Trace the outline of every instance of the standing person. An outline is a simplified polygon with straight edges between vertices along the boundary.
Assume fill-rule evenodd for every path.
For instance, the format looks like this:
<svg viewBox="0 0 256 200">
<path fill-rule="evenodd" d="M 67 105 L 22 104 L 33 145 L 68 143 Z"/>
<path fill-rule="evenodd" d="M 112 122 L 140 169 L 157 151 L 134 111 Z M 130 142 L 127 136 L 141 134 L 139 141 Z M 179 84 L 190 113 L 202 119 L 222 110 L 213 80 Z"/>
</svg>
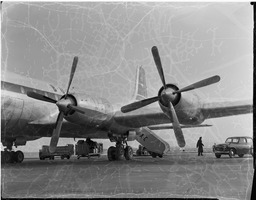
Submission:
<svg viewBox="0 0 256 200">
<path fill-rule="evenodd" d="M 200 137 L 197 143 L 198 152 L 198 156 L 201 156 L 199 155 L 203 156 L 203 153 L 202 155 L 203 151 L 203 146 L 204 146 L 202 142 L 202 137 Z"/>
</svg>

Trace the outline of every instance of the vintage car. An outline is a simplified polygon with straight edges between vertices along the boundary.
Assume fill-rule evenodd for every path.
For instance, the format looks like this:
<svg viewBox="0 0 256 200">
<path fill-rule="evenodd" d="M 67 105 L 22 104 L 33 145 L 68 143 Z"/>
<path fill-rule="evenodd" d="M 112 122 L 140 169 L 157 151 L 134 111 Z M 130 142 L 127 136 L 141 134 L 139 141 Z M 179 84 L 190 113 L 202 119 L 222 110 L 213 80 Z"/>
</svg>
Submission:
<svg viewBox="0 0 256 200">
<path fill-rule="evenodd" d="M 236 155 L 240 156 L 238 157 L 242 157 L 246 154 L 250 154 L 253 155 L 253 141 L 251 137 L 243 136 L 239 137 L 228 137 L 225 142 L 226 143 L 222 144 L 213 145 L 213 151 L 215 154 L 216 158 L 220 158 L 222 154 L 227 155 L 229 155 L 230 158 L 232 158 Z"/>
</svg>

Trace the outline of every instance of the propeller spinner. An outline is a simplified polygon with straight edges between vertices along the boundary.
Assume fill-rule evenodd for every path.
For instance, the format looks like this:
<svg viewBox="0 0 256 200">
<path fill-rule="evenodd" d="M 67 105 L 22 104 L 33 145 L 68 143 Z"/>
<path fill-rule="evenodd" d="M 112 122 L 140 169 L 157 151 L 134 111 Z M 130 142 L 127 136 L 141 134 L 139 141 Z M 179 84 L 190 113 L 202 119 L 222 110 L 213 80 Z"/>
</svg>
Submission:
<svg viewBox="0 0 256 200">
<path fill-rule="evenodd" d="M 69 80 L 67 90 L 64 96 L 64 99 L 63 97 L 57 101 L 55 100 L 40 94 L 31 91 L 27 92 L 27 96 L 28 96 L 35 99 L 51 103 L 55 103 L 58 107 L 59 111 L 59 115 L 58 115 L 52 135 L 50 143 L 50 147 L 49 149 L 50 153 L 54 153 L 56 150 L 57 145 L 59 138 L 62 125 L 63 121 L 64 115 L 66 115 L 70 112 L 69 111 L 73 110 L 84 114 L 84 112 L 82 108 L 78 106 L 74 105 L 73 105 L 71 100 L 67 98 L 68 96 L 69 89 L 73 79 L 76 69 L 78 61 L 78 57 L 74 57 Z"/>
<path fill-rule="evenodd" d="M 172 122 L 175 135 L 177 142 L 180 147 L 184 147 L 185 145 L 185 141 L 181 127 L 173 105 L 173 101 L 175 98 L 176 93 L 180 93 L 199 88 L 210 85 L 219 81 L 221 77 L 217 76 L 217 75 L 200 81 L 183 88 L 179 90 L 171 91 L 170 93 L 170 88 L 166 87 L 169 85 L 165 83 L 165 78 L 162 66 L 161 61 L 158 50 L 156 46 L 153 46 L 151 50 L 154 59 L 160 78 L 162 82 L 163 86 L 158 95 L 154 97 L 135 102 L 122 107 L 121 110 L 124 113 L 132 111 L 141 108 L 157 101 L 164 102 L 165 106 L 168 107 L 168 112 L 167 110 L 166 114 L 171 121 L 171 118 L 173 122 Z"/>
</svg>

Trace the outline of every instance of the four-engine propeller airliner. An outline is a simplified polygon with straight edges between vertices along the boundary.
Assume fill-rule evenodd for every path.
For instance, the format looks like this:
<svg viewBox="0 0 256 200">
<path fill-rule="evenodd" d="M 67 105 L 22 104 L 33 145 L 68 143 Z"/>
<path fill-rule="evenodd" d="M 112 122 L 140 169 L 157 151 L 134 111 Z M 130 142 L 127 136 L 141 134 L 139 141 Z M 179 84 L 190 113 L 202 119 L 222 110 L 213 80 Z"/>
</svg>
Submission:
<svg viewBox="0 0 256 200">
<path fill-rule="evenodd" d="M 144 69 L 139 66 L 136 76 L 136 87 L 135 91 L 134 102 L 117 109 L 115 109 L 107 100 L 100 98 L 92 97 L 85 94 L 71 93 L 69 91 L 76 69 L 78 61 L 78 57 L 74 57 L 67 89 L 64 95 L 56 92 L 44 91 L 34 87 L 29 87 L 12 83 L 7 81 L 1 81 L 2 88 L 1 127 L 1 142 L 6 148 L 1 157 L 7 162 L 22 162 L 24 158 L 22 151 L 12 151 L 13 146 L 25 145 L 27 141 L 34 140 L 43 137 L 51 137 L 50 146 L 50 151 L 54 153 L 60 137 L 71 138 L 96 138 L 109 139 L 117 144 L 109 148 L 107 153 L 109 161 L 118 160 L 123 157 L 127 160 L 132 159 L 133 153 L 132 147 L 128 146 L 127 141 L 136 140 L 153 153 L 152 156 L 161 156 L 170 149 L 168 144 L 151 130 L 173 128 L 179 146 L 184 147 L 186 143 L 182 132 L 182 128 L 198 127 L 208 125 L 201 124 L 207 119 L 250 113 L 252 112 L 252 101 L 214 102 L 208 103 L 204 102 L 197 96 L 188 92 L 188 91 L 210 85 L 220 81 L 220 77 L 215 75 L 180 89 L 175 84 L 166 84 L 164 74 L 158 50 L 155 45 L 151 50 L 161 80 L 163 85 L 159 90 L 158 95 L 147 99 L 147 89 Z M 158 101 L 160 107 L 152 108 L 146 105 L 148 105 Z M 173 123 L 171 126 L 161 125 L 161 124 Z"/>
</svg>

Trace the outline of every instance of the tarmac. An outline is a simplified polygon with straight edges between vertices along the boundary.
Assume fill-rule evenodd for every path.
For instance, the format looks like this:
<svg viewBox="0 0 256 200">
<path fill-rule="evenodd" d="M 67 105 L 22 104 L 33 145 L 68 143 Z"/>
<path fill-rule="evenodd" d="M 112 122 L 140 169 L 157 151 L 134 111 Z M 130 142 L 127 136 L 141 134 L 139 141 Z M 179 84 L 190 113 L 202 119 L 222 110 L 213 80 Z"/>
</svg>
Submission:
<svg viewBox="0 0 256 200">
<path fill-rule="evenodd" d="M 54 160 L 41 160 L 37 157 L 24 159 L 23 163 L 17 164 L 2 164 L 1 169 L 1 192 L 2 198 L 203 198 L 234 199 L 250 199 L 252 189 L 253 171 L 253 159 L 251 155 L 246 155 L 242 158 L 236 157 L 231 159 L 227 156 L 223 156 L 219 159 L 215 158 L 214 153 L 205 153 L 204 156 L 197 156 L 197 154 L 192 152 L 175 152 L 160 158 L 153 158 L 149 156 L 137 156 L 129 161 L 124 160 L 120 161 L 108 161 L 106 155 L 99 157 L 83 158 L 77 159 L 74 155 L 70 160 L 57 158 Z"/>
</svg>

